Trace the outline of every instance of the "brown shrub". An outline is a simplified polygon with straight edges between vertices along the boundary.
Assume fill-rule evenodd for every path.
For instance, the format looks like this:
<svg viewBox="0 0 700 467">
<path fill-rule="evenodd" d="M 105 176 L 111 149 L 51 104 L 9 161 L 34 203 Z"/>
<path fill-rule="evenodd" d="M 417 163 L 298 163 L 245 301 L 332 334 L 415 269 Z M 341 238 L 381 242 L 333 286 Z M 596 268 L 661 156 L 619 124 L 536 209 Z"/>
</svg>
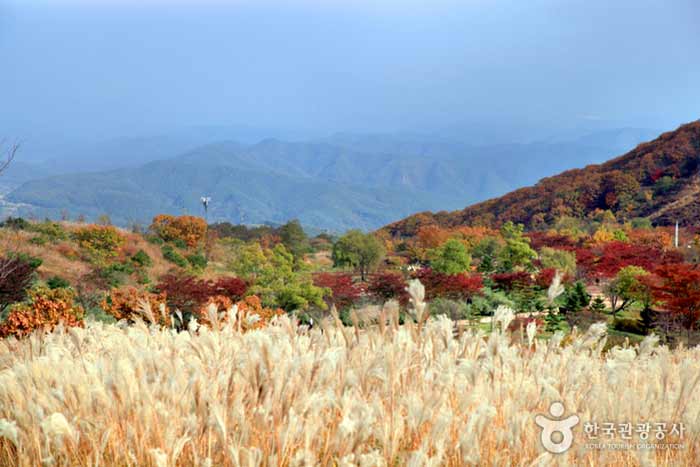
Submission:
<svg viewBox="0 0 700 467">
<path fill-rule="evenodd" d="M 41 287 L 29 292 L 29 302 L 18 304 L 11 307 L 7 319 L 0 324 L 0 337 L 14 336 L 19 337 L 25 336 L 38 329 L 49 331 L 61 322 L 66 326 L 83 326 L 84 311 L 82 307 L 74 303 L 75 294 L 71 289 L 61 288 L 51 290 L 47 288 Z"/>
</svg>

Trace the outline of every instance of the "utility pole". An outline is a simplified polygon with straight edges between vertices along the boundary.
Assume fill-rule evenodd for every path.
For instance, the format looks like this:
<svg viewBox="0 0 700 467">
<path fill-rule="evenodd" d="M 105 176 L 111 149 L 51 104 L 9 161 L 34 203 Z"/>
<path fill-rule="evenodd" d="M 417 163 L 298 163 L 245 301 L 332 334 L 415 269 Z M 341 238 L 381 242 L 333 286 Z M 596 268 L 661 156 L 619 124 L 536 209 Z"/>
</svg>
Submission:
<svg viewBox="0 0 700 467">
<path fill-rule="evenodd" d="M 675 230 L 674 245 L 676 249 L 679 247 L 679 223 L 680 222 L 676 221 L 675 226 Z"/>
<path fill-rule="evenodd" d="M 205 223 L 207 227 L 204 249 L 205 254 L 205 258 L 208 262 L 209 258 L 209 247 L 208 236 L 209 238 L 208 229 L 208 207 L 211 200 L 211 197 L 201 196 L 200 200 L 203 206 L 205 215 Z"/>
</svg>

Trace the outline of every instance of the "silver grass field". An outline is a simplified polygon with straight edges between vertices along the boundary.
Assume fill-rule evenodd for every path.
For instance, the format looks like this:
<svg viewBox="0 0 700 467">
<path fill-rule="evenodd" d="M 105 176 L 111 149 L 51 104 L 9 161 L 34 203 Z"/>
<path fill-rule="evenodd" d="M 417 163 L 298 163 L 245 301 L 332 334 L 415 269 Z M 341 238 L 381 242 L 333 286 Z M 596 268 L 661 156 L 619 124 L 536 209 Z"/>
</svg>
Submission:
<svg viewBox="0 0 700 467">
<path fill-rule="evenodd" d="M 140 322 L 131 326 L 90 322 L 86 328 L 59 329 L 22 340 L 0 340 L 0 466 L 68 465 L 77 466 L 284 466 L 593 465 L 692 466 L 700 463 L 700 348 L 668 350 L 651 335 L 639 345 L 605 350 L 605 325 L 594 325 L 586 332 L 540 340 L 532 323 L 517 336 L 506 331 L 514 313 L 501 307 L 495 314 L 496 330 L 490 334 L 468 331 L 454 338 L 452 322 L 443 317 L 429 318 L 421 284 L 413 283 L 410 288 L 415 322 L 399 325 L 395 306 L 385 306 L 373 326 L 345 328 L 330 319 L 319 329 L 303 330 L 285 316 L 260 331 L 240 332 L 233 309 L 226 320 L 215 320 L 211 328 L 192 325 L 185 333 Z M 591 447 L 583 427 L 585 421 L 624 423 L 656 422 L 683 423 L 684 435 L 664 439 L 675 449 L 620 449 Z M 548 411 L 556 400 L 580 418 L 571 448 L 559 455 L 544 451 L 535 417 Z"/>
</svg>

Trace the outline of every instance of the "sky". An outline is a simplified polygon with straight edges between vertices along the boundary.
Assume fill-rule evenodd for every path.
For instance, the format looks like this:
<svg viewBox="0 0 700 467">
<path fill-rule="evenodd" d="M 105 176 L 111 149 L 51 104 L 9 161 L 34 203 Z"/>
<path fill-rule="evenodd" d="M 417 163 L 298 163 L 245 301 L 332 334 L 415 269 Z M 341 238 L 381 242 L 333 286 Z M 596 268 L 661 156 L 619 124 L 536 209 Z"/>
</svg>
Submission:
<svg viewBox="0 0 700 467">
<path fill-rule="evenodd" d="M 531 131 L 541 134 L 550 129 L 634 127 L 669 129 L 700 117 L 700 3 L 696 0 L 585 0 L 425 0 L 197 0 L 0 0 L 0 135 L 12 138 L 34 132 L 81 137 L 139 134 L 197 125 L 238 125 L 324 134 L 343 131 L 376 133 L 402 131 L 459 135 L 464 128 L 498 129 L 502 138 L 516 140 Z"/>
</svg>

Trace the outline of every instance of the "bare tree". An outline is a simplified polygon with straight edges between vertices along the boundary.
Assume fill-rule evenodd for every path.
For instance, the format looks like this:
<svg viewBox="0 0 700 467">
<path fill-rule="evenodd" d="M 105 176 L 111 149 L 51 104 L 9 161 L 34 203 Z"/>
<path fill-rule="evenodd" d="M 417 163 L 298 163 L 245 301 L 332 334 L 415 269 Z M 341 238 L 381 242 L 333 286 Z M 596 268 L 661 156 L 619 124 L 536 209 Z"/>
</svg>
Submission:
<svg viewBox="0 0 700 467">
<path fill-rule="evenodd" d="M 0 162 L 0 174 L 4 172 L 7 169 L 14 159 L 17 152 L 19 148 L 19 144 L 17 143 L 12 144 L 7 150 L 3 149 L 6 145 L 6 140 L 0 140 L 0 152 L 6 152 L 6 154 Z"/>
</svg>

